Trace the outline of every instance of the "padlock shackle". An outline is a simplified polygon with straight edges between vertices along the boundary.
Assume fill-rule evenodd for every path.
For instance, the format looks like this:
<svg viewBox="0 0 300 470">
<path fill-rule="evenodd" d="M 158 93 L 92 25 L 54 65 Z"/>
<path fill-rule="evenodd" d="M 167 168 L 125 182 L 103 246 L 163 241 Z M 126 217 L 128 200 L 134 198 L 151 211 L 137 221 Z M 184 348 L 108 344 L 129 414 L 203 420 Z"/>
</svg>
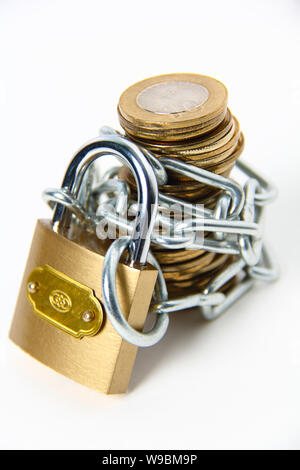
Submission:
<svg viewBox="0 0 300 470">
<path fill-rule="evenodd" d="M 153 230 L 158 206 L 158 185 L 154 170 L 150 162 L 138 146 L 119 135 L 112 135 L 97 137 L 86 144 L 75 154 L 65 174 L 61 188 L 68 190 L 77 198 L 86 171 L 91 164 L 97 159 L 103 156 L 111 155 L 115 157 L 131 170 L 135 179 L 137 185 L 139 209 L 135 221 L 135 227 L 132 236 L 132 242 L 131 253 L 133 262 L 144 264 L 146 262 L 151 240 L 151 234 Z M 61 204 L 57 204 L 52 219 L 54 230 L 58 230 L 59 225 L 63 220 L 67 209 Z"/>
</svg>

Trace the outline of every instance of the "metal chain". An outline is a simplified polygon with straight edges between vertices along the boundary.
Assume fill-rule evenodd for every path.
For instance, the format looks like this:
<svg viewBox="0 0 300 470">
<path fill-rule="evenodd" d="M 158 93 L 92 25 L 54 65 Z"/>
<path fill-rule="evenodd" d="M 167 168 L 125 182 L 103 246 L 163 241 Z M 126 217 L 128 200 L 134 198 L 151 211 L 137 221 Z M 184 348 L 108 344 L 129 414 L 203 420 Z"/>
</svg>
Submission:
<svg viewBox="0 0 300 470">
<path fill-rule="evenodd" d="M 159 185 L 165 184 L 168 178 L 167 170 L 171 170 L 205 184 L 223 190 L 213 210 L 159 193 L 158 212 L 154 229 L 151 236 L 151 244 L 168 249 L 204 250 L 212 252 L 235 255 L 234 261 L 210 281 L 209 285 L 200 293 L 169 300 L 165 292 L 163 297 L 154 298 L 150 311 L 157 314 L 168 313 L 189 308 L 200 307 L 204 317 L 210 320 L 217 317 L 242 295 L 252 287 L 256 279 L 269 282 L 278 278 L 278 269 L 264 242 L 261 223 L 265 206 L 275 198 L 276 190 L 269 182 L 243 162 L 237 161 L 235 167 L 245 181 L 243 186 L 238 182 L 171 158 L 156 158 L 147 150 L 140 148 L 153 166 Z M 85 195 L 79 200 L 65 189 L 46 189 L 43 194 L 44 199 L 52 207 L 57 203 L 63 204 L 74 214 L 75 220 L 96 233 L 100 239 L 107 234 L 104 229 L 108 227 L 117 230 L 118 236 L 131 235 L 135 227 L 135 218 L 139 210 L 137 201 L 133 199 L 128 184 L 118 179 L 119 167 L 113 167 L 105 173 L 100 182 L 93 188 L 91 182 L 81 193 Z M 229 291 L 221 292 L 223 287 L 238 274 L 240 278 Z M 101 135 L 119 135 L 113 129 L 106 127 L 101 129 Z M 154 257 L 150 253 L 147 261 L 154 263 Z M 160 276 L 163 275 L 159 264 L 155 261 Z M 203 238 L 204 232 L 211 232 L 212 236 Z M 176 217 L 183 214 L 185 219 Z M 173 211 L 173 217 L 167 216 Z"/>
</svg>

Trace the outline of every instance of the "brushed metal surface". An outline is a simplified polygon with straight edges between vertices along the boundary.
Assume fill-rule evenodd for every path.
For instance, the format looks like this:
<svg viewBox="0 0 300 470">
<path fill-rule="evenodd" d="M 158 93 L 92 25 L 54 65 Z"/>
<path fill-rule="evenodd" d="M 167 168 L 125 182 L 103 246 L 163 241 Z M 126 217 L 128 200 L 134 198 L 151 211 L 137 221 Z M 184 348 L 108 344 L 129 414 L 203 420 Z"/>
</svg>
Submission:
<svg viewBox="0 0 300 470">
<path fill-rule="evenodd" d="M 47 264 L 75 280 L 93 289 L 97 298 L 101 301 L 101 273 L 104 256 L 101 252 L 97 253 L 87 246 L 85 240 L 81 240 L 80 245 L 52 231 L 51 224 L 49 220 L 38 220 L 22 282 L 10 331 L 10 339 L 25 351 L 46 365 L 60 373 L 82 384 L 105 393 L 122 393 L 126 391 L 134 363 L 137 347 L 125 342 L 114 329 L 104 314 L 104 322 L 98 334 L 92 337 L 77 339 L 56 328 L 33 313 L 33 308 L 26 295 L 26 282 L 30 273 L 35 267 Z M 117 289 L 119 301 L 124 314 L 131 326 L 139 330 L 143 328 L 147 314 L 158 272 L 152 267 L 148 265 L 141 270 L 130 267 L 124 264 L 120 264 L 117 275 Z M 99 245 L 95 243 L 93 249 Z"/>
</svg>

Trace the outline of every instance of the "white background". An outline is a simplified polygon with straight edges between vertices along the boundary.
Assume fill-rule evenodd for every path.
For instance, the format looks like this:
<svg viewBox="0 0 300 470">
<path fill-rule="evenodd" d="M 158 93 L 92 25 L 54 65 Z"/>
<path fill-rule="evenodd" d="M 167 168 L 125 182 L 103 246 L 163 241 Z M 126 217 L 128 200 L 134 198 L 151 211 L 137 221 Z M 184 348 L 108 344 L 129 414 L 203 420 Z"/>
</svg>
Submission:
<svg viewBox="0 0 300 470">
<path fill-rule="evenodd" d="M 175 0 L 127 1 L 32 1 L 0 0 L 0 51 L 1 225 L 1 255 L 0 446 L 4 448 L 85 448 L 109 449 L 145 448 L 149 449 L 216 448 L 300 448 L 300 399 L 299 174 L 300 165 L 299 126 L 300 89 L 299 70 L 300 4 L 298 0 L 266 1 L 179 1 Z M 88 139 L 96 135 L 102 124 L 118 126 L 116 108 L 119 95 L 129 85 L 149 76 L 172 72 L 191 72 L 212 75 L 225 83 L 229 91 L 229 107 L 239 119 L 246 138 L 245 158 L 272 179 L 280 189 L 280 197 L 268 210 L 267 233 L 281 266 L 281 280 L 274 285 L 260 285 L 214 323 L 204 323 L 197 312 L 172 315 L 170 329 L 162 342 L 152 349 L 139 351 L 128 393 L 122 396 L 104 396 L 72 382 L 34 361 L 6 339 L 36 217 L 50 217 L 50 212 L 41 200 L 40 193 L 46 187 L 59 185 L 66 167 L 74 151 Z"/>
</svg>

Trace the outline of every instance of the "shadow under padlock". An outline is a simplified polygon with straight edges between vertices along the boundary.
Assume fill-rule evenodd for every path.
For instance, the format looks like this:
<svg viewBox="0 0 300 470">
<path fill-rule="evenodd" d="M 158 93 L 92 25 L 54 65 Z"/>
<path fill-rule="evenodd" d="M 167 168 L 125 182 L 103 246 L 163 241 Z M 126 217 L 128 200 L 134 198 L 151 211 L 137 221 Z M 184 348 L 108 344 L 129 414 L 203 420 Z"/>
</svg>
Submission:
<svg viewBox="0 0 300 470">
<path fill-rule="evenodd" d="M 154 327 L 148 334 L 141 333 L 145 322 L 157 277 L 157 269 L 146 263 L 150 244 L 150 238 L 156 215 L 158 195 L 157 181 L 152 166 L 138 147 L 119 136 L 108 136 L 95 139 L 79 150 L 72 160 L 66 173 L 62 186 L 66 194 L 77 198 L 87 169 L 98 158 L 104 155 L 113 155 L 132 170 L 137 184 L 140 210 L 135 225 L 138 229 L 130 236 L 116 239 L 107 250 L 108 244 L 97 239 L 95 235 L 82 230 L 79 238 L 71 240 L 64 236 L 71 224 L 70 212 L 67 204 L 57 200 L 53 220 L 38 220 L 22 282 L 9 337 L 25 351 L 54 370 L 80 383 L 105 393 L 121 393 L 126 391 L 133 367 L 138 345 L 149 346 L 157 342 L 167 329 L 168 319 L 167 314 L 158 315 Z M 129 249 L 131 257 L 130 264 L 119 262 L 122 254 Z"/>
</svg>

